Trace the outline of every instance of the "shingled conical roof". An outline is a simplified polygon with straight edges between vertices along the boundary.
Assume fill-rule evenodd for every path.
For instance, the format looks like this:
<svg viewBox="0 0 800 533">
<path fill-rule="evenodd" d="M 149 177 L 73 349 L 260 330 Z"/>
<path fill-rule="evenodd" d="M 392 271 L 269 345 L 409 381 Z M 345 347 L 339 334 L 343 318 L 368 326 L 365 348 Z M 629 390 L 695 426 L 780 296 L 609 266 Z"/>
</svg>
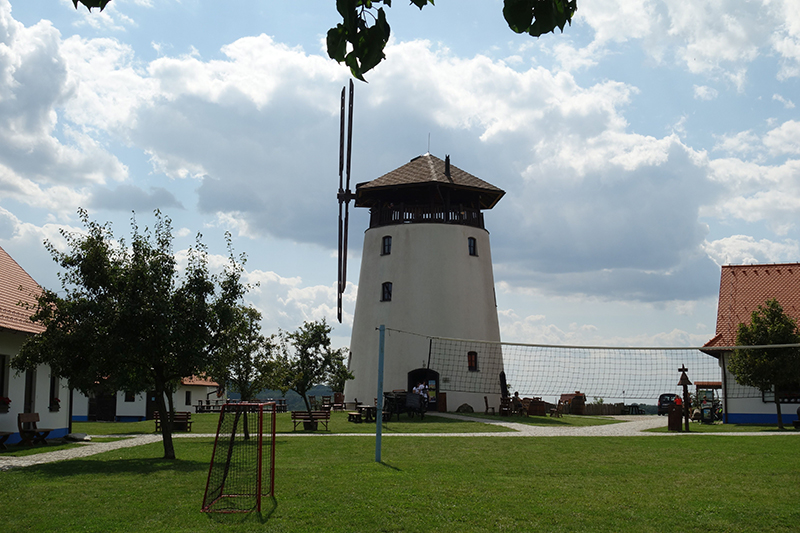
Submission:
<svg viewBox="0 0 800 533">
<path fill-rule="evenodd" d="M 393 196 L 397 196 L 397 201 L 407 201 L 423 190 L 434 188 L 448 190 L 456 195 L 455 201 L 463 201 L 467 197 L 470 201 L 465 203 L 477 203 L 480 209 L 490 209 L 501 199 L 505 192 L 498 188 L 430 154 L 426 153 L 413 159 L 408 163 L 374 180 L 356 185 L 356 207 L 369 207 L 380 201 L 385 201 Z M 427 201 L 426 195 L 420 194 L 420 200 Z"/>
<path fill-rule="evenodd" d="M 35 305 L 37 296 L 43 292 L 41 288 L 16 262 L 4 249 L 0 246 L 0 329 L 7 329 L 15 331 L 30 333 L 38 333 L 45 331 L 43 327 L 30 321 L 32 311 L 23 306 L 17 305 L 21 302 L 27 305 Z"/>
</svg>

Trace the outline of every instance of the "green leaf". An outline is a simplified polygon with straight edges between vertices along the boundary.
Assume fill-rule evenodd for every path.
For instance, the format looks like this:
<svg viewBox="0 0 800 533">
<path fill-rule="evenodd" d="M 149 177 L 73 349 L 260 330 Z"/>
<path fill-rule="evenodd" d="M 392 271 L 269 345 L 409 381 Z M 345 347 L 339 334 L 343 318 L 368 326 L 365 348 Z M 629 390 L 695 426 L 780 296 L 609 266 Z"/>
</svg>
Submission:
<svg viewBox="0 0 800 533">
<path fill-rule="evenodd" d="M 343 26 L 340 24 L 336 27 L 330 29 L 327 34 L 327 50 L 329 57 L 341 63 L 345 60 L 345 58 L 347 47 L 347 39 L 346 32 Z"/>
<path fill-rule="evenodd" d="M 536 0 L 505 0 L 503 10 L 503 14 L 511 30 L 517 33 L 523 33 L 528 31 L 531 26 L 533 19 L 533 5 Z"/>
<path fill-rule="evenodd" d="M 363 74 L 356 55 L 355 52 L 349 52 L 345 58 L 345 63 L 350 69 L 353 76 L 358 80 L 366 82 L 367 81 L 363 78 Z"/>
<path fill-rule="evenodd" d="M 510 28 L 517 33 L 528 33 L 532 36 L 538 37 L 545 33 L 553 32 L 557 26 L 563 32 L 564 25 L 571 24 L 571 19 L 577 9 L 576 0 L 505 0 L 503 14 Z"/>
</svg>

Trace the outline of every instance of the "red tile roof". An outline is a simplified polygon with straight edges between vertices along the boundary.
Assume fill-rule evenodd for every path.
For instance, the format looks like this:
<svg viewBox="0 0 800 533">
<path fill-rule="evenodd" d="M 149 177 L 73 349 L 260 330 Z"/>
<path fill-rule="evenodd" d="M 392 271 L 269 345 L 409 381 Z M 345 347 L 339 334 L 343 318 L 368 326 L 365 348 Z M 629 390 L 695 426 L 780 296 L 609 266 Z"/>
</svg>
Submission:
<svg viewBox="0 0 800 533">
<path fill-rule="evenodd" d="M 734 346 L 739 323 L 749 323 L 752 312 L 760 305 L 773 298 L 777 299 L 787 315 L 800 322 L 800 263 L 788 263 L 786 264 L 752 265 L 727 265 L 722 267 L 719 297 L 716 335 L 704 346 Z"/>
<path fill-rule="evenodd" d="M 218 383 L 209 379 L 205 377 L 191 376 L 192 377 L 182 378 L 180 382 L 184 385 L 200 386 L 219 387 Z"/>
<path fill-rule="evenodd" d="M 4 249 L 0 246 L 0 329 L 8 329 L 21 332 L 32 333 L 40 333 L 45 329 L 37 324 L 32 323 L 29 319 L 33 312 L 17 304 L 21 303 L 35 305 L 37 296 L 41 293 L 42 289 L 8 254 Z"/>
</svg>

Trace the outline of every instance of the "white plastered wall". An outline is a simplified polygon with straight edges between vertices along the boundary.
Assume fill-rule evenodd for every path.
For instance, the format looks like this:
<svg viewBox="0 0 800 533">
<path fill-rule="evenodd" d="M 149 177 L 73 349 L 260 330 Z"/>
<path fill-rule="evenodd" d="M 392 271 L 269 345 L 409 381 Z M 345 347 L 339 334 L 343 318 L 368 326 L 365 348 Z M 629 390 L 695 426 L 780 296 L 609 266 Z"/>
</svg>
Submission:
<svg viewBox="0 0 800 533">
<path fill-rule="evenodd" d="M 414 223 L 370 228 L 365 234 L 352 337 L 350 368 L 356 379 L 346 382 L 345 401 L 357 400 L 372 405 L 377 392 L 379 334 L 377 328 L 382 324 L 391 330 L 400 330 L 418 335 L 401 334 L 391 331 L 386 333 L 384 365 L 384 390 L 406 389 L 408 372 L 425 366 L 428 360 L 429 336 L 496 341 L 500 340 L 495 298 L 489 234 L 486 230 L 462 225 Z M 490 405 L 498 405 L 500 395 L 499 391 L 473 394 L 447 391 L 447 407 L 451 411 L 463 403 L 468 403 L 477 411 L 484 411 L 483 395 L 488 395 Z M 381 301 L 383 282 L 392 282 L 392 301 Z M 391 255 L 381 255 L 383 236 L 392 237 Z M 476 239 L 477 256 L 469 255 L 467 240 L 471 237 Z"/>
</svg>

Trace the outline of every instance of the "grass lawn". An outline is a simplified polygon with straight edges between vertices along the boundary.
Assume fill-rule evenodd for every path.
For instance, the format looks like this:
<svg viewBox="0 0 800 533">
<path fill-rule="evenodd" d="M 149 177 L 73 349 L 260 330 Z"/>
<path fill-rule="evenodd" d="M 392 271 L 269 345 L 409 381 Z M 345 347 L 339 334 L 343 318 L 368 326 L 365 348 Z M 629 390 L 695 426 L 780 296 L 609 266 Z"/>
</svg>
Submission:
<svg viewBox="0 0 800 533">
<path fill-rule="evenodd" d="M 404 414 L 398 422 L 396 417 L 390 422 L 384 422 L 382 428 L 383 434 L 398 433 L 443 433 L 496 432 L 513 431 L 503 427 L 481 423 L 481 421 L 469 422 L 434 416 L 425 416 L 422 420 L 417 416 L 410 418 Z M 139 422 L 73 422 L 73 431 L 93 435 L 121 435 L 150 434 L 154 433 L 154 422 L 152 420 Z M 332 412 L 329 424 L 329 431 L 325 431 L 323 425 L 316 433 L 376 433 L 375 423 L 366 423 L 356 424 L 348 421 L 346 412 Z M 208 434 L 216 434 L 219 414 L 204 413 L 191 415 L 193 423 L 191 433 Z M 301 424 L 295 432 L 290 413 L 279 413 L 276 420 L 276 432 L 281 433 L 304 433 Z"/>
<path fill-rule="evenodd" d="M 256 531 L 261 532 L 401 532 L 540 531 L 689 532 L 796 531 L 800 518 L 800 461 L 796 438 L 789 436 L 734 436 L 708 442 L 657 436 L 617 438 L 587 437 L 528 438 L 450 437 L 386 437 L 383 442 L 383 463 L 374 462 L 374 439 L 345 436 L 295 438 L 277 437 L 276 498 L 266 501 L 261 515 L 211 515 L 200 513 L 213 438 L 176 439 L 177 461 L 162 461 L 160 443 L 119 450 L 95 456 L 0 473 L 0 507 L 5 531 L 172 532 Z"/>
<path fill-rule="evenodd" d="M 465 421 L 441 417 L 430 414 L 420 420 L 418 416 L 410 418 L 405 414 L 401 415 L 399 421 L 394 417 L 392 421 L 383 423 L 384 434 L 399 433 L 445 433 L 506 432 L 510 430 L 501 426 L 482 423 L 486 421 L 499 421 L 551 426 L 582 426 L 608 424 L 618 422 L 612 418 L 565 415 L 561 418 L 539 417 L 500 417 L 496 415 L 486 415 L 482 413 L 473 413 L 466 416 L 476 419 L 472 421 Z M 130 435 L 154 433 L 154 421 L 143 421 L 141 422 L 73 422 L 73 432 L 94 435 Z M 357 424 L 348 422 L 346 412 L 332 412 L 328 433 L 375 433 L 375 425 L 365 423 Z M 219 417 L 217 413 L 192 414 L 192 433 L 202 433 L 215 434 Z M 303 433 L 301 425 L 295 432 L 289 413 L 277 414 L 276 429 L 277 433 Z M 323 428 L 319 433 L 325 433 Z"/>
</svg>

